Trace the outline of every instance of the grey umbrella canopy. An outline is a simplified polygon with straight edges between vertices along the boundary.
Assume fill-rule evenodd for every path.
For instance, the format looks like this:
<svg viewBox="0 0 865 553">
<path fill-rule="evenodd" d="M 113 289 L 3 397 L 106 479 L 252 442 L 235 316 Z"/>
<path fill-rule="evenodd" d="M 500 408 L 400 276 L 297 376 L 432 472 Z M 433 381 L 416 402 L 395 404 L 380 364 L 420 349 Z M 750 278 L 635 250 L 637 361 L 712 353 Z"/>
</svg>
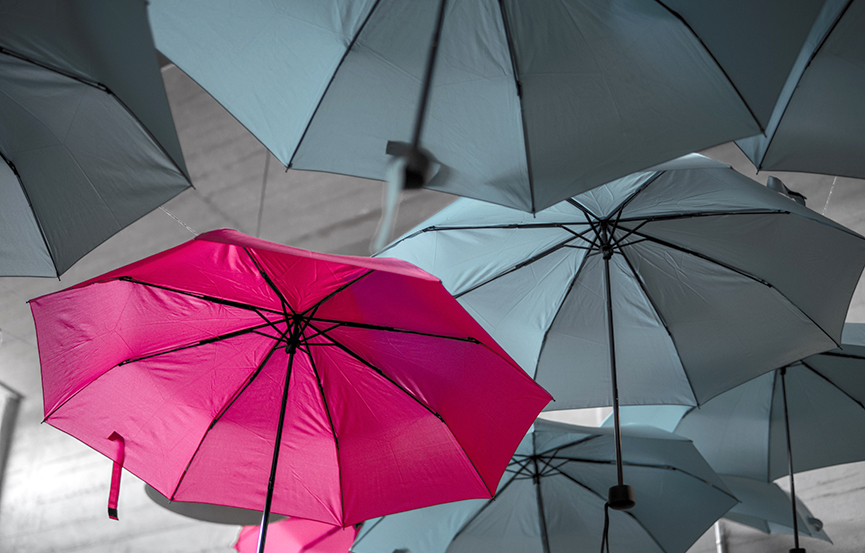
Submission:
<svg viewBox="0 0 865 553">
<path fill-rule="evenodd" d="M 865 178 L 865 135 L 862 131 L 865 121 L 865 42 L 861 39 L 865 31 L 865 2 L 858 0 L 827 0 L 790 74 L 763 134 L 736 141 L 758 169 L 818 173 L 851 177 Z"/>
<path fill-rule="evenodd" d="M 719 474 L 749 478 L 766 483 L 790 474 L 791 493 L 795 496 L 793 473 L 834 465 L 865 460 L 865 441 L 858 439 L 865 426 L 865 324 L 846 324 L 844 330 L 844 342 L 840 348 L 810 356 L 759 377 L 717 396 L 698 408 L 685 409 L 676 414 L 667 406 L 623 408 L 622 420 L 643 424 L 647 421 L 668 419 L 664 427 L 690 439 Z M 795 503 L 791 503 L 794 532 L 798 524 Z"/>
<path fill-rule="evenodd" d="M 595 189 L 534 215 L 466 199 L 458 200 L 380 253 L 405 259 L 441 278 L 445 286 L 528 373 L 555 396 L 547 410 L 611 405 L 616 416 L 619 404 L 674 404 L 697 405 L 764 372 L 837 345 L 850 299 L 865 264 L 865 238 L 714 161 L 700 157 L 670 165 L 675 168 L 635 174 Z"/>
<path fill-rule="evenodd" d="M 129 224 L 190 186 L 161 78 L 146 13 L 146 3 L 141 0 L 36 0 L 0 3 L 0 207 L 0 276 L 58 276 L 86 253 Z"/>
<path fill-rule="evenodd" d="M 427 187 L 535 212 L 590 188 L 696 150 L 762 132 L 788 75 L 821 6 L 809 0 L 730 0 L 723 3 L 680 0 L 447 0 L 427 110 L 420 144 L 442 168 Z M 383 180 L 400 144 L 411 143 L 440 2 L 393 0 L 321 0 L 317 1 L 151 0 L 150 12 L 157 47 L 231 112 L 288 167 L 341 173 Z"/>
<path fill-rule="evenodd" d="M 791 534 L 795 530 L 790 508 L 792 497 L 775 484 L 729 475 L 718 475 L 739 501 L 723 517 L 771 534 L 778 533 Z M 824 530 L 822 521 L 812 515 L 809 509 L 800 499 L 796 497 L 796 527 L 799 534 L 823 540 L 831 543 L 831 540 Z"/>
<path fill-rule="evenodd" d="M 606 488 L 615 478 L 614 438 L 610 429 L 582 427 L 537 419 L 534 429 L 520 444 L 499 484 L 496 495 L 492 500 L 473 500 L 457 502 L 392 515 L 368 521 L 360 531 L 351 550 L 356 553 L 407 551 L 414 553 L 563 553 L 577 551 L 596 551 L 602 539 L 605 515 Z M 683 553 L 720 516 L 737 501 L 687 440 L 657 429 L 630 427 L 622 437 L 627 447 L 626 462 L 635 482 L 648 492 L 644 501 L 629 512 L 610 512 L 609 523 L 610 551 L 622 553 Z"/>
</svg>

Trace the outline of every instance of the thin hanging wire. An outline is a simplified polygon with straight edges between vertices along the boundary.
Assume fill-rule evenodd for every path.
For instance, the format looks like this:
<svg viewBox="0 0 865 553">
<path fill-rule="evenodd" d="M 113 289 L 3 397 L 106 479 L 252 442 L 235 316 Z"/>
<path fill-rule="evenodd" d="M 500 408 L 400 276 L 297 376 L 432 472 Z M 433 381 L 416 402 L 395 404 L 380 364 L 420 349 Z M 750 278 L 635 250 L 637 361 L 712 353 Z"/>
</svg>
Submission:
<svg viewBox="0 0 865 553">
<path fill-rule="evenodd" d="M 265 148 L 265 157 L 266 155 L 264 172 L 262 182 L 262 187 L 260 197 L 260 201 L 255 236 L 256 238 L 260 237 L 261 226 L 263 217 L 263 213 L 265 198 L 266 186 L 268 178 L 269 168 L 269 162 L 271 155 L 269 151 Z"/>
<path fill-rule="evenodd" d="M 174 215 L 170 212 L 164 207 L 160 205 L 160 209 L 167 214 L 177 222 L 183 226 L 190 232 L 197 237 L 199 233 L 198 233 L 189 226 Z"/>
<path fill-rule="evenodd" d="M 833 191 L 838 178 L 836 175 L 833 181 L 833 182 L 825 204 L 823 209 L 821 213 L 821 215 L 825 215 Z"/>
</svg>

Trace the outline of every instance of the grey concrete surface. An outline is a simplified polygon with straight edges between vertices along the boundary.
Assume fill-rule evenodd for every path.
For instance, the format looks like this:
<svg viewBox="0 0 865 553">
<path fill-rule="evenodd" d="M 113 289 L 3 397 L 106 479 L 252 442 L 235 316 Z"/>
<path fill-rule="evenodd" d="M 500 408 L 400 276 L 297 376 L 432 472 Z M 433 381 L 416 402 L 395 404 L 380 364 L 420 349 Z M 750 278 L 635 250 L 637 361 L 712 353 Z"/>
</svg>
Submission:
<svg viewBox="0 0 865 553">
<path fill-rule="evenodd" d="M 230 553 L 238 528 L 199 522 L 163 510 L 145 496 L 142 481 L 124 472 L 119 507 L 120 521 L 109 521 L 105 511 L 112 463 L 76 440 L 41 422 L 42 406 L 37 346 L 27 301 L 188 240 L 196 233 L 226 226 L 273 241 L 331 253 L 365 255 L 380 214 L 382 183 L 327 174 L 285 171 L 244 128 L 180 71 L 168 66 L 163 74 L 182 146 L 196 189 L 186 192 L 112 238 L 73 267 L 62 279 L 0 278 L 0 381 L 24 393 L 0 496 L 0 553 L 147 552 Z M 837 544 L 832 546 L 806 541 L 809 551 L 848 553 L 864 551 L 865 465 L 854 464 L 801 475 L 797 489 Z M 848 179 L 777 174 L 792 188 L 809 197 L 809 206 L 860 232 L 865 232 L 865 184 Z M 426 191 L 407 194 L 399 212 L 397 233 L 403 232 L 449 203 L 453 197 Z M 728 522 L 728 552 L 786 551 L 791 546 L 789 537 L 767 536 Z M 748 173 L 750 165 L 734 146 L 724 145 L 705 152 Z M 865 290 L 860 283 L 847 320 L 865 322 Z M 715 551 L 712 529 L 690 549 L 694 553 Z M 593 414 L 584 421 L 601 419 Z M 765 183 L 766 173 L 756 177 Z"/>
</svg>

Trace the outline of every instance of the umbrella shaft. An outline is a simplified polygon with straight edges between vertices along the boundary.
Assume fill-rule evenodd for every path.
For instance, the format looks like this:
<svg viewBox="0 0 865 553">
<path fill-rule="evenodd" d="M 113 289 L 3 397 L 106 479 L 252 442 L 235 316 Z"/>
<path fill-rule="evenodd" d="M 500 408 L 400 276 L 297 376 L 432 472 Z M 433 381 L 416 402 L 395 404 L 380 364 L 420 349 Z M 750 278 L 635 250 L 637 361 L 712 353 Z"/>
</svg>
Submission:
<svg viewBox="0 0 865 553">
<path fill-rule="evenodd" d="M 788 467 L 790 482 L 791 501 L 792 507 L 794 543 L 796 549 L 799 549 L 799 539 L 795 488 L 793 466 L 791 442 L 788 412 L 785 375 L 786 377 L 786 368 L 782 368 L 780 372 L 784 411 L 787 451 Z"/>
<path fill-rule="evenodd" d="M 607 320 L 609 340 L 612 394 L 614 423 L 614 436 L 616 456 L 617 482 L 619 486 L 623 486 L 622 450 L 620 428 L 618 391 L 617 380 L 615 346 L 613 324 L 613 313 L 612 304 L 609 259 L 606 255 L 604 259 L 605 269 L 605 288 L 607 303 Z"/>
<path fill-rule="evenodd" d="M 428 98 L 431 87 L 431 82 L 443 21 L 446 0 L 441 0 L 435 29 L 429 52 L 418 110 L 416 118 L 412 143 L 412 151 L 418 150 L 425 112 L 428 102 Z"/>
<path fill-rule="evenodd" d="M 291 371 L 295 352 L 295 348 L 291 347 L 289 351 L 289 358 L 283 393 L 278 422 L 271 468 L 268 484 L 266 499 L 261 521 L 257 553 L 264 553 L 268 522 L 270 514 L 277 467 L 285 414 L 287 403 Z"/>
</svg>

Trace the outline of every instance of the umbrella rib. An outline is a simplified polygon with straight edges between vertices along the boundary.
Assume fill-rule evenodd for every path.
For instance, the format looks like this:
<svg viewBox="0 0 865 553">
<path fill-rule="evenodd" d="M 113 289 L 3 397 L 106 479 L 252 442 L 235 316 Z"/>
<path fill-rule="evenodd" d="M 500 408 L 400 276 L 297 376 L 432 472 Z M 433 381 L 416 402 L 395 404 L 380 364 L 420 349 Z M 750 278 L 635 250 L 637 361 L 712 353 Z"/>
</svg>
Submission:
<svg viewBox="0 0 865 553">
<path fill-rule="evenodd" d="M 697 218 L 725 216 L 752 215 L 788 215 L 793 214 L 789 211 L 780 209 L 748 209 L 750 210 L 707 211 L 693 212 L 664 215 L 658 215 L 639 217 L 622 218 L 619 222 L 628 223 L 640 221 L 644 224 L 652 222 Z"/>
<path fill-rule="evenodd" d="M 10 168 L 18 181 L 21 190 L 30 208 L 30 211 L 38 228 L 47 252 L 52 263 L 56 277 L 60 276 L 56 259 L 51 247 L 48 241 L 40 219 L 35 209 L 33 209 L 33 204 L 21 177 L 15 165 L 0 150 L 0 157 Z"/>
<path fill-rule="evenodd" d="M 317 382 L 318 387 L 323 403 L 324 409 L 326 413 L 336 448 L 337 464 L 339 473 L 340 495 L 341 517 L 341 522 L 344 526 L 345 518 L 345 506 L 343 485 L 342 472 L 341 457 L 339 445 L 339 439 L 336 432 L 325 394 L 322 381 L 312 354 L 309 350 L 305 350 Z"/>
<path fill-rule="evenodd" d="M 757 283 L 765 286 L 774 290 L 799 312 L 803 315 L 810 321 L 834 343 L 840 347 L 832 336 L 818 323 L 807 313 L 802 310 L 797 304 L 792 301 L 782 292 L 770 283 L 762 279 L 700 253 L 651 236 L 637 231 L 633 233 L 642 237 L 649 241 L 660 245 L 704 260 L 738 274 Z"/>
<path fill-rule="evenodd" d="M 468 528 L 487 508 L 495 502 L 516 479 L 516 477 L 514 477 L 505 484 L 496 494 L 493 498 L 485 500 L 485 503 L 463 524 L 450 540 L 452 544 L 461 534 L 465 532 Z"/>
<path fill-rule="evenodd" d="M 447 424 L 442 415 L 422 401 L 417 397 L 386 374 L 381 369 L 364 359 L 358 354 L 331 336 L 323 336 L 341 350 L 365 366 L 371 369 L 385 379 L 402 392 L 440 420 L 443 424 Z M 495 494 L 495 490 L 491 490 L 473 461 L 457 438 L 453 436 L 466 458 L 472 466 L 480 481 L 491 496 Z M 310 327 L 317 331 L 319 330 L 310 323 Z"/>
<path fill-rule="evenodd" d="M 853 2 L 849 0 L 838 14 L 831 26 L 822 38 L 818 46 L 814 49 L 797 80 L 797 84 L 793 92 L 789 97 L 781 113 L 777 119 L 778 123 L 775 130 L 769 138 L 758 163 L 754 163 L 758 172 L 762 169 L 765 158 L 777 134 L 777 129 L 792 101 L 795 91 L 802 79 L 806 70 L 816 56 L 823 47 L 826 41 L 833 32 Z M 743 148 L 739 147 L 740 151 Z"/>
<path fill-rule="evenodd" d="M 137 357 L 125 359 L 117 364 L 118 367 L 128 364 L 192 348 L 197 347 L 251 333 L 258 334 L 273 339 L 278 343 L 280 340 L 268 335 L 256 331 L 269 326 L 266 322 L 262 324 L 242 329 L 228 333 L 208 338 L 169 349 Z"/>
<path fill-rule="evenodd" d="M 203 434 L 195 451 L 191 456 L 168 499 L 173 500 L 188 471 L 192 464 L 209 432 L 241 395 L 252 383 L 261 372 L 276 350 L 280 346 L 277 341 L 273 346 L 262 361 L 240 388 L 235 392 L 229 402 L 227 402 L 211 422 L 206 430 Z"/>
<path fill-rule="evenodd" d="M 681 364 L 693 398 L 696 404 L 698 402 L 696 392 L 685 367 L 675 339 L 666 321 L 643 280 L 636 270 L 631 261 L 620 246 L 620 253 L 630 269 L 632 274 L 640 287 L 658 319 L 660 321 L 667 333 L 671 343 Z"/>
<path fill-rule="evenodd" d="M 371 369 L 384 378 L 398 389 L 415 401 L 433 415 L 444 423 L 445 421 L 441 415 L 383 372 L 382 370 L 366 360 L 348 347 L 329 335 L 321 335 L 335 346 L 365 366 Z M 310 322 L 309 326 L 319 333 L 319 329 Z"/>
<path fill-rule="evenodd" d="M 215 304 L 228 306 L 249 311 L 259 312 L 264 312 L 281 315 L 284 314 L 280 311 L 234 301 L 203 294 L 198 294 L 162 285 L 142 281 L 130 276 L 121 276 L 116 279 L 122 281 L 171 292 L 190 297 Z"/>
<path fill-rule="evenodd" d="M 194 188 L 188 175 L 186 170 L 180 167 L 179 165 L 167 151 L 161 143 L 143 123 L 139 118 L 113 91 L 103 84 L 59 69 L 32 59 L 4 47 L 0 47 L 0 54 L 5 54 L 23 61 L 82 83 L 102 91 L 111 96 L 124 110 L 129 116 L 137 122 L 140 127 L 167 159 L 169 159 L 174 166 L 182 175 L 192 188 Z"/>
<path fill-rule="evenodd" d="M 552 317 L 551 322 L 546 328 L 540 347 L 539 351 L 543 351 L 551 329 L 555 321 L 558 317 L 571 292 L 583 270 L 589 257 L 587 254 L 583 259 L 580 265 L 567 288 L 567 292 L 562 297 L 562 301 L 556 309 L 556 314 Z M 538 373 L 540 369 L 540 357 L 535 369 L 535 373 L 533 379 L 538 383 Z"/>
<path fill-rule="evenodd" d="M 280 289 L 275 284 L 259 262 L 255 257 L 250 249 L 244 246 L 243 249 L 247 254 L 266 283 L 277 296 L 280 300 L 283 307 L 283 312 L 287 315 L 286 308 L 293 315 L 297 315 L 297 314 L 288 302 Z"/>
<path fill-rule="evenodd" d="M 423 332 L 380 325 L 323 318 L 312 317 L 308 320 L 311 322 L 334 324 L 326 330 L 321 330 L 316 327 L 317 335 L 324 335 L 333 330 L 340 327 L 356 328 L 421 336 L 451 340 L 471 343 L 476 344 L 481 344 L 481 342 L 473 337 L 450 336 Z"/>
<path fill-rule="evenodd" d="M 527 130 L 524 106 L 522 98 L 522 86 L 519 72 L 517 59 L 506 9 L 503 0 L 499 0 L 499 4 L 505 37 L 514 78 L 520 111 L 521 127 L 523 135 L 526 164 L 532 213 L 537 213 L 537 206 L 530 151 L 529 135 Z"/>
<path fill-rule="evenodd" d="M 292 168 L 293 161 L 303 141 L 329 90 L 335 79 L 336 75 L 339 71 L 348 55 L 351 51 L 363 30 L 380 3 L 380 0 L 376 0 L 374 5 L 370 9 L 366 17 L 347 46 L 339 62 L 335 68 L 321 94 L 314 110 L 308 119 L 300 138 L 297 143 L 287 164 L 285 169 Z"/>
<path fill-rule="evenodd" d="M 853 401 L 862 408 L 865 409 L 865 405 L 859 400 L 854 397 L 838 385 L 832 380 L 817 369 L 810 365 L 804 360 L 799 361 L 807 368 L 823 379 L 828 383 L 834 387 L 844 395 Z"/>
<path fill-rule="evenodd" d="M 545 250 L 542 251 L 530 258 L 521 262 L 507 270 L 496 275 L 461 292 L 454 294 L 454 298 L 458 299 L 463 296 L 484 286 L 537 261 L 567 246 L 569 242 L 575 240 L 576 236 L 568 236 L 565 240 L 554 244 Z"/>
<path fill-rule="evenodd" d="M 659 0 L 655 2 L 675 17 L 688 29 L 694 38 L 698 41 L 705 51 L 715 63 L 716 66 L 721 72 L 744 106 L 747 110 L 753 121 L 759 129 L 760 133 L 764 133 L 766 129 L 756 116 L 751 107 L 725 69 L 718 61 L 713 53 L 685 19 L 679 13 L 665 5 L 665 3 Z"/>
<path fill-rule="evenodd" d="M 313 313 L 308 318 L 313 318 L 316 311 L 327 301 L 353 284 L 372 274 L 374 270 L 369 270 L 369 271 L 342 285 L 338 288 L 301 313 L 300 314 L 305 316 L 309 313 Z"/>
</svg>

